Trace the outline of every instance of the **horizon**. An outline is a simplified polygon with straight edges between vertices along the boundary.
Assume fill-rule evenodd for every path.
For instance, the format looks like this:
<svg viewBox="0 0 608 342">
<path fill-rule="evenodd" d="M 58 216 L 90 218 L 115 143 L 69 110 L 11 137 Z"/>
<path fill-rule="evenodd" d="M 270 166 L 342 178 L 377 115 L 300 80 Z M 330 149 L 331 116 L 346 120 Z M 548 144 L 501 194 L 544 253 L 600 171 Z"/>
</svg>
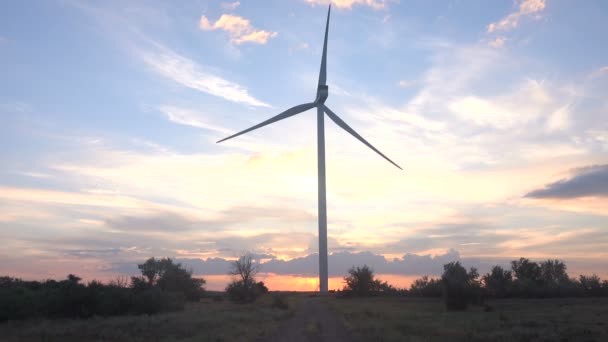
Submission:
<svg viewBox="0 0 608 342">
<path fill-rule="evenodd" d="M 194 274 L 210 280 L 207 287 L 215 291 L 228 281 L 226 263 L 249 250 L 265 262 L 261 277 L 272 290 L 318 287 L 317 226 L 316 114 L 312 110 L 218 145 L 214 142 L 267 119 L 296 104 L 314 100 L 328 2 L 321 0 L 267 1 L 262 9 L 251 2 L 214 1 L 182 4 L 108 2 L 101 4 L 56 1 L 34 4 L 11 3 L 0 15 L 0 90 L 0 163 L 0 237 L 4 242 L 0 274 L 30 279 L 63 278 L 70 272 L 89 280 L 136 274 L 136 265 L 149 257 L 171 257 L 195 269 Z M 608 111 L 608 48 L 602 43 L 608 15 L 599 2 L 571 3 L 546 0 L 483 2 L 333 0 L 328 49 L 328 105 L 368 141 L 405 169 L 401 172 L 331 122 L 325 119 L 330 290 L 352 266 L 371 265 L 380 277 L 405 287 L 415 277 L 440 275 L 442 264 L 455 260 L 486 273 L 489 266 L 524 257 L 537 261 L 556 258 L 567 262 L 569 276 L 596 274 L 608 279 Z"/>
</svg>

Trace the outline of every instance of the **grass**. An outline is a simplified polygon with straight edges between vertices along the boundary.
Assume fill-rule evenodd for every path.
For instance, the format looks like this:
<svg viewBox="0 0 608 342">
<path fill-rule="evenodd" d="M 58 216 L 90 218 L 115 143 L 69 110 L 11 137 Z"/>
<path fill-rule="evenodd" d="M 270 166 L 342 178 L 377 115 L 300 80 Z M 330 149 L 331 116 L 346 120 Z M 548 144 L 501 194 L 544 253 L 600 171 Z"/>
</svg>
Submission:
<svg viewBox="0 0 608 342">
<path fill-rule="evenodd" d="M 33 320 L 0 324 L 0 340 L 5 341 L 264 341 L 274 334 L 282 320 L 292 316 L 297 303 L 297 297 L 288 295 L 289 310 L 272 308 L 272 294 L 261 296 L 255 303 L 245 304 L 234 304 L 227 300 L 220 301 L 209 299 L 205 299 L 199 303 L 189 303 L 184 311 L 148 316 L 121 316 L 105 318 L 97 317 L 85 320 Z"/>
<path fill-rule="evenodd" d="M 376 297 L 374 298 L 326 299 L 332 310 L 341 317 L 350 331 L 363 340 L 376 341 L 608 341 L 608 298 L 544 299 L 509 299 L 488 301 L 486 309 L 482 306 L 473 306 L 464 312 L 447 312 L 441 300 L 435 299 Z"/>
</svg>

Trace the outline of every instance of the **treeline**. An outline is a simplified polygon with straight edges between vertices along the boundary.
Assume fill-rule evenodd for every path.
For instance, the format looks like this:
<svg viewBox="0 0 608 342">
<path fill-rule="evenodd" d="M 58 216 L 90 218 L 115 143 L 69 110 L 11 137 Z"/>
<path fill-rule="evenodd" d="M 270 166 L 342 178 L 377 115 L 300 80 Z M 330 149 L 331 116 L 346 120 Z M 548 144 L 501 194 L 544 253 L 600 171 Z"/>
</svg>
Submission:
<svg viewBox="0 0 608 342">
<path fill-rule="evenodd" d="M 385 282 L 375 278 L 372 270 L 367 266 L 350 268 L 348 276 L 344 278 L 346 284 L 340 296 L 394 295 L 418 297 L 443 297 L 449 309 L 465 309 L 468 303 L 482 304 L 485 298 L 504 298 L 513 297 L 536 298 L 599 296 L 608 296 L 608 280 L 602 280 L 596 275 L 587 276 L 581 275 L 577 278 L 571 278 L 567 273 L 567 265 L 561 260 L 548 260 L 540 262 L 534 262 L 525 258 L 512 261 L 510 269 L 506 269 L 500 266 L 494 266 L 488 274 L 480 275 L 476 268 L 465 269 L 458 261 L 445 264 L 441 278 L 432 278 L 425 276 L 414 281 L 409 289 L 398 289 Z"/>
<path fill-rule="evenodd" d="M 71 274 L 64 280 L 29 281 L 8 277 L 0 277 L 0 321 L 45 317 L 50 318 L 85 318 L 93 316 L 108 316 L 130 314 L 152 314 L 183 309 L 185 301 L 198 301 L 204 292 L 205 279 L 192 278 L 192 272 L 168 258 L 159 259 L 151 258 L 138 266 L 142 276 L 127 278 L 119 278 L 106 284 L 96 281 L 92 281 L 86 284 L 81 283 L 81 278 Z"/>
<path fill-rule="evenodd" d="M 439 297 L 443 295 L 445 285 L 452 285 L 466 288 L 473 292 L 484 297 L 500 298 L 513 297 L 541 298 L 558 297 L 608 296 L 608 280 L 601 280 L 596 274 L 589 276 L 581 275 L 577 278 L 573 278 L 568 275 L 566 263 L 559 260 L 548 260 L 540 262 L 535 262 L 525 258 L 511 261 L 511 269 L 506 269 L 501 266 L 493 266 L 490 272 L 481 276 L 474 267 L 467 271 L 459 262 L 454 262 L 444 265 L 444 272 L 439 279 L 426 276 L 416 280 L 409 289 L 408 294 L 414 296 L 422 296 Z"/>
</svg>

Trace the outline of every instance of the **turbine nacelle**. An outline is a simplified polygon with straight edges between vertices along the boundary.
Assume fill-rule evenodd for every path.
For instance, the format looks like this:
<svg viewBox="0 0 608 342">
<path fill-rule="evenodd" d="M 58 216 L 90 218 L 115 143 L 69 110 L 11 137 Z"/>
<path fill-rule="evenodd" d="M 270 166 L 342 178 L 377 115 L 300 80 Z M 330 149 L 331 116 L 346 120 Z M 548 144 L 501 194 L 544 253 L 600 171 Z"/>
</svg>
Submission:
<svg viewBox="0 0 608 342">
<path fill-rule="evenodd" d="M 316 104 L 324 104 L 326 100 L 328 97 L 328 86 L 326 85 L 319 85 L 318 88 L 317 92 L 317 96 L 314 102 Z"/>
</svg>

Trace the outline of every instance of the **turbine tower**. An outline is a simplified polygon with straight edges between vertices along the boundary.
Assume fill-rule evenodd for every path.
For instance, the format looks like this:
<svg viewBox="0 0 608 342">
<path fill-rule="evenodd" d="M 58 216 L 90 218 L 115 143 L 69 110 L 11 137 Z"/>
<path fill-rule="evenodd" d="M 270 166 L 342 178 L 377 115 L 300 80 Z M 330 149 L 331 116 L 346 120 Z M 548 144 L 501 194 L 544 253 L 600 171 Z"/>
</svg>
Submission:
<svg viewBox="0 0 608 342">
<path fill-rule="evenodd" d="M 230 139 L 251 131 L 298 114 L 316 107 L 317 111 L 317 146 L 318 168 L 318 228 L 319 250 L 319 286 L 321 292 L 328 292 L 328 266 L 327 233 L 326 190 L 325 155 L 324 113 L 340 127 L 377 153 L 392 164 L 401 170 L 401 167 L 391 160 L 368 142 L 337 115 L 324 104 L 328 96 L 328 87 L 326 82 L 328 29 L 331 9 L 331 4 L 328 10 L 321 64 L 318 82 L 316 99 L 312 102 L 295 106 L 269 119 L 249 128 L 223 139 L 218 141 L 217 143 Z"/>
</svg>

